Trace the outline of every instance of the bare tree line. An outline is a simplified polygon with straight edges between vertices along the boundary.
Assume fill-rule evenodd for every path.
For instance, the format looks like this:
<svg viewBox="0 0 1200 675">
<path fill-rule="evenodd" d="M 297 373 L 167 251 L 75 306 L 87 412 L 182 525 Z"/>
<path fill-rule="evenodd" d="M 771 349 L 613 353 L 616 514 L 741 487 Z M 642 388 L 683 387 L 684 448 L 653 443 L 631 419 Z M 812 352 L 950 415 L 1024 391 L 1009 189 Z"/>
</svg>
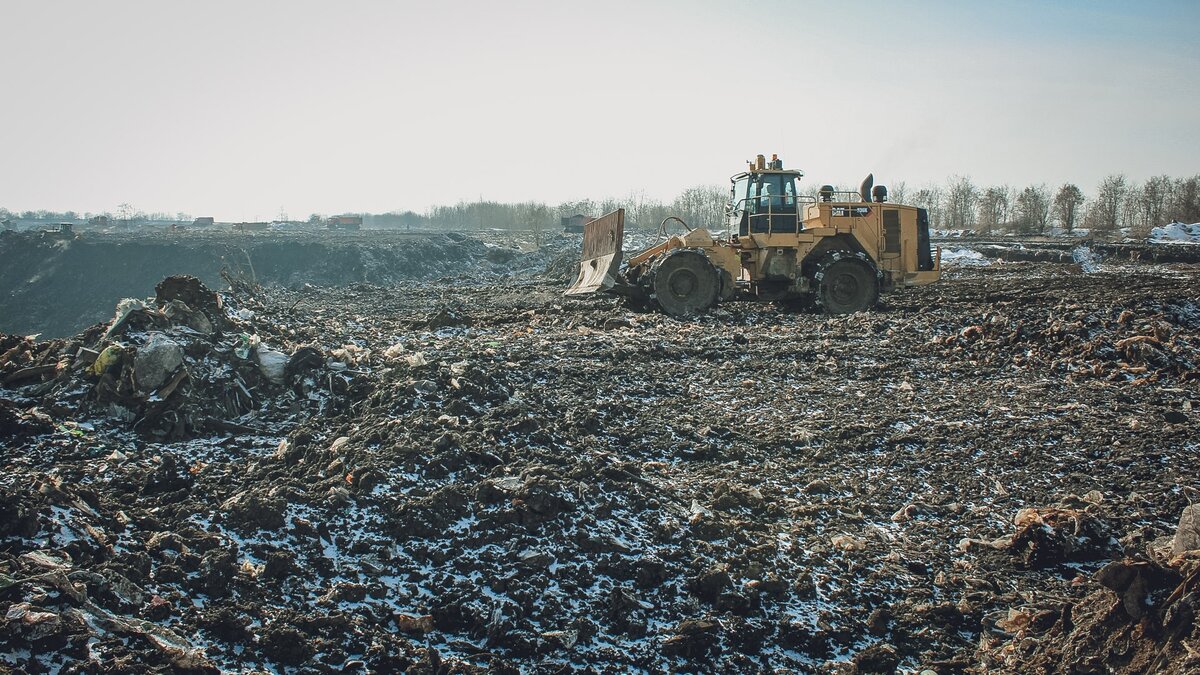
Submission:
<svg viewBox="0 0 1200 675">
<path fill-rule="evenodd" d="M 1009 185 L 978 186 L 968 176 L 953 176 L 941 184 L 928 184 L 914 190 L 903 181 L 889 185 L 890 201 L 927 208 L 934 228 L 953 230 L 972 230 L 984 235 L 1001 233 L 1030 234 L 1073 233 L 1085 229 L 1095 236 L 1112 236 L 1125 228 L 1133 238 L 1146 238 L 1152 228 L 1171 222 L 1200 222 L 1200 175 L 1184 178 L 1157 175 L 1140 184 L 1118 173 L 1102 179 L 1090 197 L 1075 183 L 1065 183 L 1053 189 L 1044 183 L 1017 188 Z M 496 228 L 533 230 L 539 233 L 556 229 L 560 218 L 576 215 L 597 216 L 625 207 L 628 228 L 654 229 L 668 216 L 678 216 L 690 225 L 719 230 L 726 226 L 725 208 L 730 194 L 728 186 L 700 185 L 686 189 L 668 203 L 648 197 L 642 192 L 634 192 L 624 198 L 586 199 L 564 202 L 556 206 L 538 202 L 506 203 L 489 201 L 463 202 L 453 206 L 436 206 L 423 215 L 409 211 L 399 214 L 363 215 L 368 226 L 450 229 Z"/>
<path fill-rule="evenodd" d="M 452 206 L 434 206 L 423 215 L 411 211 L 389 214 L 363 214 L 364 224 L 370 227 L 394 227 L 412 229 L 485 229 L 532 230 L 537 233 L 560 229 L 560 219 L 578 215 L 594 217 L 622 208 L 626 209 L 626 225 L 631 228 L 656 228 L 668 216 L 678 216 L 691 226 L 719 229 L 723 226 L 729 189 L 721 186 L 707 185 L 688 188 L 669 203 L 649 198 L 642 192 L 634 192 L 624 198 L 583 199 L 564 202 L 554 206 L 539 202 L 508 203 L 491 201 L 460 202 Z M 313 218 L 320 219 L 320 215 L 314 214 Z"/>
<path fill-rule="evenodd" d="M 973 230 L 981 234 L 1006 233 L 1029 234 L 1074 233 L 1079 229 L 1087 229 L 1092 235 L 1111 236 L 1124 229 L 1134 238 L 1146 238 L 1152 228 L 1171 222 L 1200 222 L 1200 175 L 1186 178 L 1174 178 L 1164 175 L 1152 177 L 1139 184 L 1118 173 L 1103 178 L 1089 198 L 1075 183 L 1065 183 L 1053 189 L 1045 184 L 1035 184 L 1019 188 L 1007 185 L 977 186 L 967 176 L 954 176 L 941 185 L 929 185 L 910 192 L 903 183 L 892 190 L 894 201 L 904 201 L 928 209 L 934 227 L 950 230 Z"/>
<path fill-rule="evenodd" d="M 984 235 L 1003 233 L 1029 234 L 1074 233 L 1082 228 L 1097 236 L 1111 236 L 1124 229 L 1134 238 L 1145 238 L 1152 228 L 1171 222 L 1200 222 L 1200 175 L 1180 179 L 1161 174 L 1138 184 L 1119 173 L 1103 178 L 1090 196 L 1072 182 L 1052 188 L 1043 183 L 1019 187 L 1008 185 L 977 186 L 968 176 L 953 176 L 940 184 L 930 184 L 914 189 L 902 181 L 890 185 L 890 201 L 927 208 L 934 228 L 949 230 L 972 230 Z M 646 196 L 644 192 L 633 192 L 624 198 L 582 199 L 552 205 L 542 202 L 463 201 L 451 206 L 435 206 L 422 213 L 401 210 L 382 214 L 357 213 L 368 228 L 395 229 L 483 229 L 532 230 L 538 235 L 559 229 L 560 219 L 575 215 L 596 216 L 625 207 L 628 228 L 655 229 L 667 216 L 677 216 L 692 226 L 719 230 L 725 228 L 725 209 L 729 193 L 728 186 L 700 185 L 686 189 L 668 203 Z M 189 214 L 143 213 L 123 203 L 116 214 L 39 211 L 12 212 L 0 207 L 0 220 L 74 221 L 103 215 L 132 226 L 153 221 L 190 222 Z M 323 214 L 312 214 L 307 222 L 320 225 L 326 218 Z"/>
</svg>

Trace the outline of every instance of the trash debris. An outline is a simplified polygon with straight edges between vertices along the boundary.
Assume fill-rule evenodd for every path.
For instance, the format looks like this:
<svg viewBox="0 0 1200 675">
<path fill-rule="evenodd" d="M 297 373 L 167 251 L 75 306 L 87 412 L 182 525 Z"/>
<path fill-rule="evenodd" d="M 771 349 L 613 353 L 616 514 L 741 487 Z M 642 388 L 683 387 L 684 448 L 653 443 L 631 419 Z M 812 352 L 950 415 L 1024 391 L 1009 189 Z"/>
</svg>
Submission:
<svg viewBox="0 0 1200 675">
<path fill-rule="evenodd" d="M 1200 504 L 1191 504 L 1183 509 L 1172 542 L 1172 554 L 1176 556 L 1183 555 L 1190 551 L 1200 550 Z"/>
<path fill-rule="evenodd" d="M 1008 672 L 1031 670 L 1195 671 L 1196 555 L 1187 525 L 1195 435 L 1199 273 L 1189 267 L 1135 267 L 1110 260 L 1084 281 L 1060 262 L 960 266 L 943 285 L 893 293 L 887 311 L 839 317 L 746 302 L 688 322 L 637 313 L 606 299 L 563 298 L 562 283 L 529 277 L 335 285 L 314 276 L 263 284 L 267 265 L 210 298 L 190 280 L 165 284 L 154 299 L 96 311 L 112 320 L 51 341 L 0 335 L 0 393 L 0 435 L 7 451 L 0 498 L 0 663 L 17 671 L 81 670 L 131 662 L 156 670 L 431 672 L 562 670 L 584 663 L 599 671 Z"/>
<path fill-rule="evenodd" d="M 1017 529 L 1008 542 L 1008 548 L 1024 567 L 1041 568 L 1069 561 L 1095 560 L 1114 553 L 1113 538 L 1105 523 L 1088 512 L 1071 509 L 1050 507 L 1041 509 L 1024 508 L 1017 512 L 1014 521 Z"/>
<path fill-rule="evenodd" d="M 89 369 L 92 375 L 99 376 L 105 374 L 119 364 L 124 355 L 124 351 L 122 347 L 116 344 L 110 344 L 101 351 L 91 365 Z"/>
<path fill-rule="evenodd" d="M 261 372 L 268 380 L 277 385 L 283 385 L 286 379 L 285 375 L 291 357 L 282 352 L 268 348 L 260 344 L 256 350 L 257 363 Z"/>
<path fill-rule="evenodd" d="M 134 360 L 134 372 L 136 383 L 143 392 L 152 392 L 162 385 L 183 365 L 183 349 L 178 343 L 160 333 L 152 333 L 144 343 L 137 348 Z"/>
</svg>

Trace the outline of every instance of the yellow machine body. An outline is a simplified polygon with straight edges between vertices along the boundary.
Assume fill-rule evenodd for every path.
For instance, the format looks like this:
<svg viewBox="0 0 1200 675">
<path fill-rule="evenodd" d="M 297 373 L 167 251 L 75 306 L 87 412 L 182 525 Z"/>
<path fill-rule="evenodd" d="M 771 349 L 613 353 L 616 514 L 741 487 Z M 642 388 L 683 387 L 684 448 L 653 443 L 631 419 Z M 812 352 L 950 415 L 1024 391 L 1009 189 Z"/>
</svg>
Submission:
<svg viewBox="0 0 1200 675">
<path fill-rule="evenodd" d="M 734 176 L 727 211 L 730 234 L 716 239 L 702 227 L 669 237 L 664 234 L 663 241 L 630 257 L 622 270 L 620 266 L 624 221 L 623 209 L 585 225 L 584 254 L 579 278 L 566 292 L 570 294 L 609 292 L 647 301 L 676 316 L 697 313 L 738 296 L 768 300 L 814 299 L 826 312 L 841 313 L 871 308 L 881 293 L 895 288 L 933 283 L 940 279 L 940 251 L 930 246 L 928 214 L 921 208 L 886 202 L 886 187 L 873 187 L 870 175 L 858 192 L 838 192 L 824 185 L 816 197 L 799 195 L 800 171 L 767 168 L 760 164 Z"/>
</svg>

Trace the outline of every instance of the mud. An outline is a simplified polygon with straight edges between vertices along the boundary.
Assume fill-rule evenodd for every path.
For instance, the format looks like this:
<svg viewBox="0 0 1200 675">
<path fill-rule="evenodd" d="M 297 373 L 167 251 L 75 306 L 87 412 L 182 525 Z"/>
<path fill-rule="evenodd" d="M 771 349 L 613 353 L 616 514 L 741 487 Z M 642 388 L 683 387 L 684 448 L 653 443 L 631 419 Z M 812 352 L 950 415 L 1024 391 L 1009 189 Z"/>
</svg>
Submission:
<svg viewBox="0 0 1200 675">
<path fill-rule="evenodd" d="M 195 329 L 197 307 L 158 297 L 115 334 L 107 322 L 68 339 L 40 343 L 6 336 L 0 361 L 0 413 L 6 448 L 0 491 L 0 662 L 27 671 L 519 672 L 716 670 L 728 672 L 968 672 L 1193 671 L 1198 665 L 1193 568 L 1160 551 L 1196 488 L 1200 272 L 1195 266 L 1122 262 L 1088 275 L 1061 263 L 1007 263 L 951 270 L 942 284 L 890 295 L 878 312 L 834 318 L 754 304 L 731 304 L 691 322 L 627 311 L 611 299 L 564 299 L 561 281 L 536 276 L 332 287 L 240 286 L 222 295 L 211 333 Z M 92 357 L 116 343 L 125 354 L 149 353 L 152 338 L 181 345 L 177 388 L 148 392 L 122 361 L 97 374 Z M 1121 608 L 1137 583 L 1149 601 L 1141 618 Z M 264 353 L 281 353 L 288 364 L 274 380 L 260 364 Z M 220 392 L 243 388 L 243 407 L 222 407 Z M 1096 661 L 1095 643 L 1126 651 Z"/>
</svg>

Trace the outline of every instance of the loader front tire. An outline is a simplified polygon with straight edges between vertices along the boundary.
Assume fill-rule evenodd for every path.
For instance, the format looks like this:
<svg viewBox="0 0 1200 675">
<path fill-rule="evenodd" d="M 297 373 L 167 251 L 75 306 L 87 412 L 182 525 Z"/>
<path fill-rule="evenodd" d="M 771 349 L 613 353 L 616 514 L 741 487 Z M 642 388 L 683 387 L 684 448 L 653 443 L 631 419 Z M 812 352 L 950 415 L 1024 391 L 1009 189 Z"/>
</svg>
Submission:
<svg viewBox="0 0 1200 675">
<path fill-rule="evenodd" d="M 815 277 L 816 286 L 815 300 L 826 314 L 847 314 L 871 309 L 879 299 L 879 285 L 877 273 L 869 262 L 854 254 L 850 254 L 843 257 L 831 258 L 821 265 Z"/>
<path fill-rule="evenodd" d="M 691 250 L 677 250 L 666 254 L 654 266 L 654 274 L 651 284 L 654 300 L 663 311 L 672 316 L 679 317 L 691 316 L 705 312 L 716 304 L 721 286 L 719 272 L 702 252 Z"/>
</svg>

